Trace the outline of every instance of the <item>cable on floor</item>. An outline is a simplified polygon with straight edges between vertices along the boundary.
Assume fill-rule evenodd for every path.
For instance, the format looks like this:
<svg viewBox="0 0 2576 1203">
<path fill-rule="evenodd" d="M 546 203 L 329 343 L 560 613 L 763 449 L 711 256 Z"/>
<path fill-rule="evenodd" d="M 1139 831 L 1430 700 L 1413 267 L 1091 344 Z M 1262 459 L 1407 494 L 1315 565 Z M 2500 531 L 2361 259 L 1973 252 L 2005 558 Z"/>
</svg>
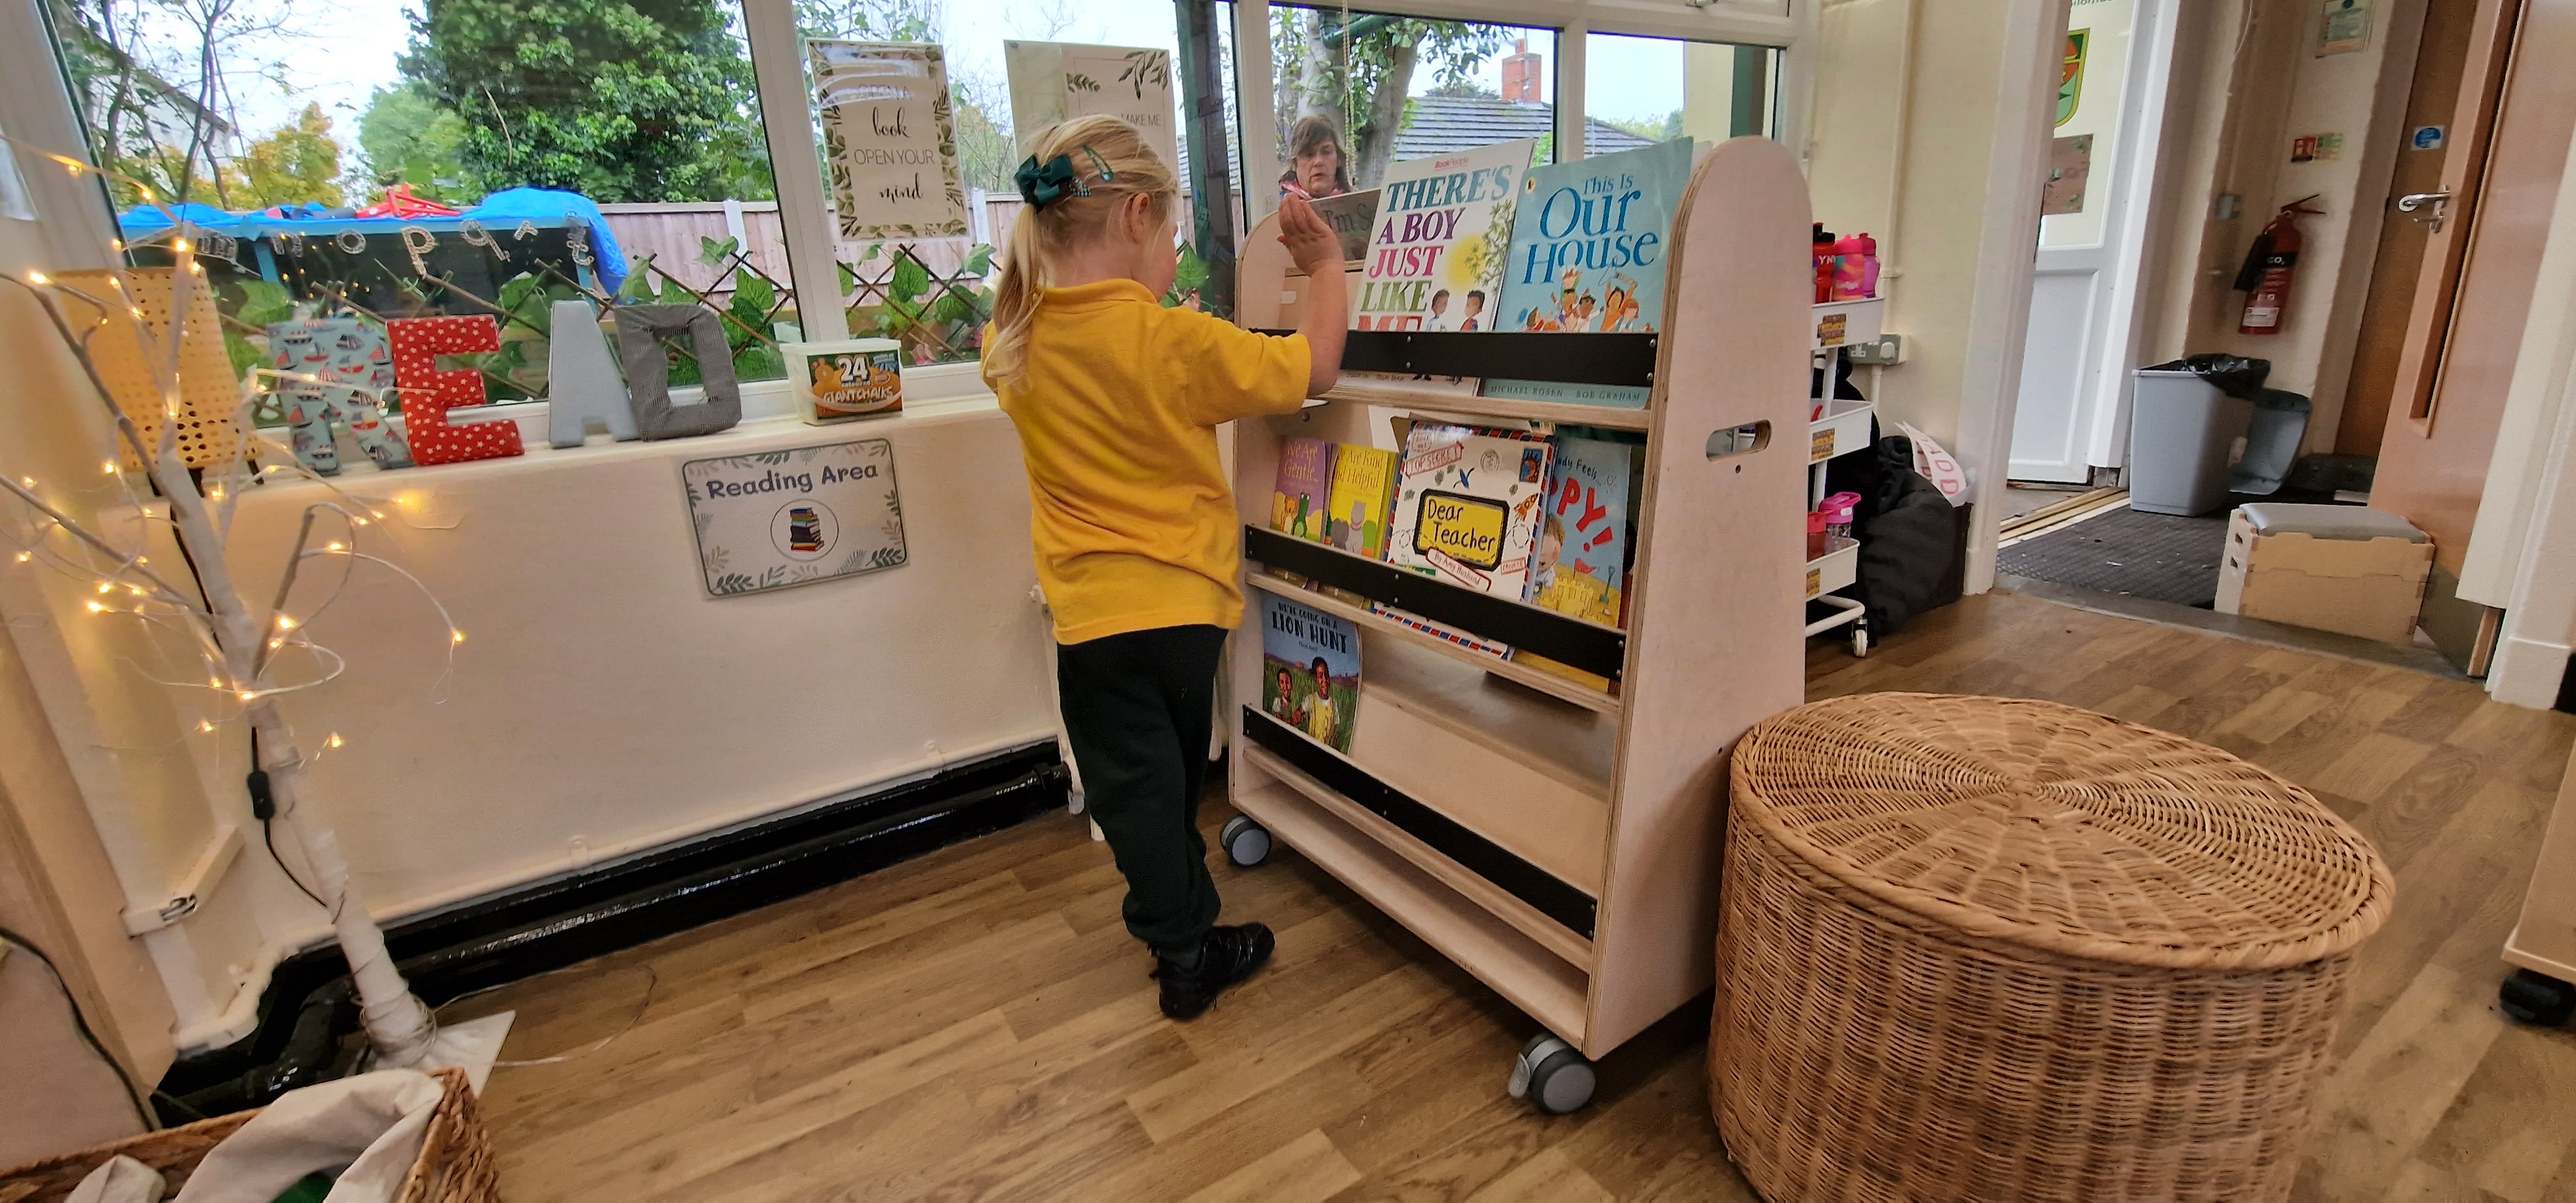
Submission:
<svg viewBox="0 0 2576 1203">
<path fill-rule="evenodd" d="M 55 960 L 46 951 L 11 929 L 0 927 L 0 941 L 34 956 L 47 969 L 71 1014 L 77 1033 L 99 1059 L 112 1070 L 126 1093 L 127 1098 L 147 1132 L 161 1127 L 145 1100 L 145 1094 L 120 1061 L 110 1053 L 89 1023 L 76 997 Z"/>
</svg>

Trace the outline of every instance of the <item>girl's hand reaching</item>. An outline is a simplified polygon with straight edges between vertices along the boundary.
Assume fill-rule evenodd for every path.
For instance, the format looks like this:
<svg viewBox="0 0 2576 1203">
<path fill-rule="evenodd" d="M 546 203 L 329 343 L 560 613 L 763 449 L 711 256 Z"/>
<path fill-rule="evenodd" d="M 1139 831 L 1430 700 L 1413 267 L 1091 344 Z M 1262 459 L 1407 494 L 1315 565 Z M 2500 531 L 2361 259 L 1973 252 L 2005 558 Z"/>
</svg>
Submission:
<svg viewBox="0 0 2576 1203">
<path fill-rule="evenodd" d="M 1278 238 L 1308 280 L 1305 310 L 1299 330 L 1309 341 L 1310 358 L 1307 396 L 1320 396 L 1336 384 L 1345 342 L 1346 284 L 1341 240 L 1302 194 L 1292 193 L 1283 197 L 1279 211 L 1280 232 Z"/>
<path fill-rule="evenodd" d="M 1328 269 L 1338 268 L 1342 261 L 1340 238 L 1314 209 L 1302 193 L 1292 192 L 1281 199 L 1279 240 L 1287 249 L 1298 268 L 1311 276 L 1323 275 Z"/>
</svg>

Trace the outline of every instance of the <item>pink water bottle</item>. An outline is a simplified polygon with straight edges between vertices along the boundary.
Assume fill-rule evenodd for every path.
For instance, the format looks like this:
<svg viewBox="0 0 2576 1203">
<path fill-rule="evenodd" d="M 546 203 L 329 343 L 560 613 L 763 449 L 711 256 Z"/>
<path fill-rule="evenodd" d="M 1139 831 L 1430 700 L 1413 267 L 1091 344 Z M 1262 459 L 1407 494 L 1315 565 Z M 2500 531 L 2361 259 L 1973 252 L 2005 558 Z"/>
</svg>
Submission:
<svg viewBox="0 0 2576 1203">
<path fill-rule="evenodd" d="M 1851 539 L 1856 507 L 1862 499 L 1859 494 L 1851 492 L 1839 492 L 1826 497 L 1819 509 L 1826 519 L 1825 530 L 1829 540 L 1837 541 Z"/>
<path fill-rule="evenodd" d="M 1878 269 L 1875 240 L 1865 232 L 1839 239 L 1834 245 L 1835 267 L 1832 283 L 1832 299 L 1837 301 L 1875 298 Z"/>
</svg>

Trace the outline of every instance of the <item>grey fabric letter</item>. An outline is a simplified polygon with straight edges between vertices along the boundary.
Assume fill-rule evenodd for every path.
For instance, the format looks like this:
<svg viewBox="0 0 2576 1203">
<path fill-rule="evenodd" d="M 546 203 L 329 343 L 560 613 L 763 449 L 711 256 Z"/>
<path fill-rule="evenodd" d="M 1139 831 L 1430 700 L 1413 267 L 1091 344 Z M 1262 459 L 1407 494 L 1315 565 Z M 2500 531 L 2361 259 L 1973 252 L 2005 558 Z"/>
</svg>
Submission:
<svg viewBox="0 0 2576 1203">
<path fill-rule="evenodd" d="M 614 309 L 620 352 L 626 368 L 631 405 L 643 439 L 655 440 L 711 434 L 733 427 L 741 419 L 741 398 L 729 347 L 716 314 L 695 305 L 634 305 Z M 702 404 L 674 407 L 669 397 L 668 362 L 660 338 L 687 334 L 699 365 L 706 398 Z"/>
</svg>

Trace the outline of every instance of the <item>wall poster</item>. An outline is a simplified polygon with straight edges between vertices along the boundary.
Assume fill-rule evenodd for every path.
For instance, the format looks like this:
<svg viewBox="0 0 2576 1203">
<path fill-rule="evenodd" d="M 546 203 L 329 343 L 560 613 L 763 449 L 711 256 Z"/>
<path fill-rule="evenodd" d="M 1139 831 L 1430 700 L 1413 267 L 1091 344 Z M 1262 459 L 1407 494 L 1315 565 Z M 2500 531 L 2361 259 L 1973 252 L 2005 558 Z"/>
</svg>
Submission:
<svg viewBox="0 0 2576 1203">
<path fill-rule="evenodd" d="M 2368 47 L 2372 26 L 2372 0 L 2324 0 L 2314 55 L 2319 58 L 2358 52 Z"/>
<path fill-rule="evenodd" d="M 941 48 L 937 45 L 816 40 L 808 43 L 840 238 L 852 242 L 891 238 L 967 236 L 970 232 L 953 126 L 951 94 Z"/>
<path fill-rule="evenodd" d="M 1176 133 L 1176 104 L 1172 89 L 1170 52 L 1161 49 L 1010 40 L 1003 43 L 1014 125 L 1022 155 L 1029 153 L 1030 140 L 1046 126 L 1072 118 L 1093 115 L 1118 116 L 1137 126 L 1176 177 L 1181 170 Z"/>
<path fill-rule="evenodd" d="M 890 441 L 873 439 L 685 462 L 681 472 L 709 596 L 726 597 L 766 591 L 900 566 L 908 559 Z"/>
<path fill-rule="evenodd" d="M 2070 214 L 2083 211 L 2094 135 L 2087 134 L 2053 138 L 2049 173 L 2043 192 L 2042 216 Z"/>
</svg>

